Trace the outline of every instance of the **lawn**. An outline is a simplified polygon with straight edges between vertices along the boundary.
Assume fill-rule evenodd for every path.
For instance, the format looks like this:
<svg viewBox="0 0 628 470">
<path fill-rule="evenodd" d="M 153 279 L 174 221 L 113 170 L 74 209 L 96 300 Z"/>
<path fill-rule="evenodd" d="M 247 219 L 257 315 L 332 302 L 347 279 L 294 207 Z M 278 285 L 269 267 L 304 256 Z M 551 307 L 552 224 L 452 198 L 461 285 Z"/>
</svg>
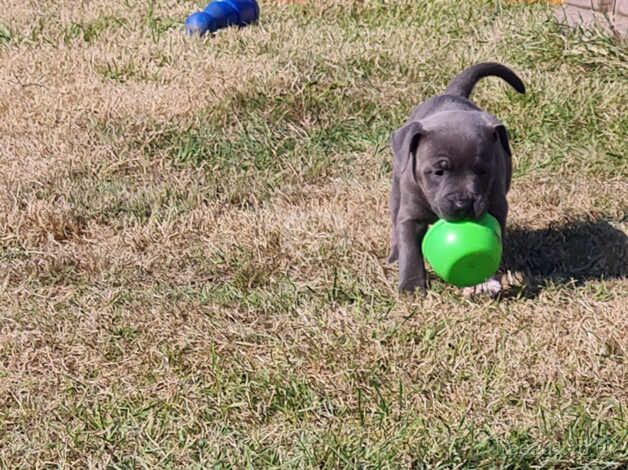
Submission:
<svg viewBox="0 0 628 470">
<path fill-rule="evenodd" d="M 53 2 L 2 0 L 0 14 L 0 460 L 1 468 L 479 468 L 625 468 L 628 463 L 628 113 L 628 55 L 625 42 L 596 31 L 569 30 L 556 24 L 548 4 L 483 0 L 262 2 L 259 25 L 221 31 L 212 38 L 187 38 L 181 30 L 184 18 L 203 4 L 188 0 L 106 0 Z M 443 89 L 450 78 L 468 65 L 487 60 L 507 63 L 523 78 L 529 93 L 520 96 L 495 77 L 479 83 L 472 99 L 507 123 L 515 165 L 501 299 L 470 299 L 432 276 L 427 296 L 399 296 L 396 267 L 386 264 L 389 228 L 387 202 L 391 170 L 390 135 L 418 102 Z"/>
</svg>

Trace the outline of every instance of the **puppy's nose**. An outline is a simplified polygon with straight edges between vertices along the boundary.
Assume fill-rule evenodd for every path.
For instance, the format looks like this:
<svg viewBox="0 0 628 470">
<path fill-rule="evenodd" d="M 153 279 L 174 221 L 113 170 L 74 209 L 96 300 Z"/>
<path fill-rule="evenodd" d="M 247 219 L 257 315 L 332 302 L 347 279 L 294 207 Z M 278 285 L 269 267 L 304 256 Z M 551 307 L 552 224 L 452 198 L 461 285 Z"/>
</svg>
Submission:
<svg viewBox="0 0 628 470">
<path fill-rule="evenodd" d="M 474 200 L 471 198 L 460 198 L 462 199 L 457 199 L 453 201 L 454 209 L 460 214 L 468 215 L 473 212 L 473 208 Z"/>
</svg>

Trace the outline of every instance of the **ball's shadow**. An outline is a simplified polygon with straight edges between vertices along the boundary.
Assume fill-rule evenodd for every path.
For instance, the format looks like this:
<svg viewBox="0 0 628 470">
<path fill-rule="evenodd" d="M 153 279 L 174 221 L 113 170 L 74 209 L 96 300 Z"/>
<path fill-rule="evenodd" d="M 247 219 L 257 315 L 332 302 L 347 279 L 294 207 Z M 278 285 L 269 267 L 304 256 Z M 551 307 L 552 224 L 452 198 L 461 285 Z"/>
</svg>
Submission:
<svg viewBox="0 0 628 470">
<path fill-rule="evenodd" d="M 589 280 L 595 280 L 625 278 L 628 274 L 628 238 L 625 233 L 603 220 L 591 221 L 582 220 L 561 225 L 552 225 L 543 229 L 528 229 L 516 226 L 508 228 L 503 258 L 503 269 L 523 273 L 525 287 L 508 291 L 506 295 L 522 295 L 526 297 L 536 297 L 550 281 L 553 285 L 569 283 L 581 284 Z"/>
</svg>

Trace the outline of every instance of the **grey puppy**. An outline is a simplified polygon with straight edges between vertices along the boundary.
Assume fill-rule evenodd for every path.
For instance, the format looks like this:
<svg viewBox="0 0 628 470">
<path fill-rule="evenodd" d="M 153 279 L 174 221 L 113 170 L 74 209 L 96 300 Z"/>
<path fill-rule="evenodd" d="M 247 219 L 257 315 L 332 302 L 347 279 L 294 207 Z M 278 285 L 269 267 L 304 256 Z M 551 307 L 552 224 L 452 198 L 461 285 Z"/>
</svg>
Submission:
<svg viewBox="0 0 628 470">
<path fill-rule="evenodd" d="M 477 81 L 486 76 L 499 76 L 520 93 L 525 93 L 524 84 L 512 70 L 498 63 L 481 63 L 464 70 L 452 80 L 443 94 L 429 99 L 421 104 L 413 111 L 405 125 L 392 133 L 391 142 L 394 155 L 390 208 L 392 221 L 390 262 L 399 261 L 400 290 L 412 292 L 416 289 L 426 290 L 426 275 L 420 244 L 429 224 L 440 218 L 452 221 L 470 218 L 478 219 L 487 211 L 498 220 L 504 234 L 508 207 L 506 195 L 511 183 L 512 158 L 505 126 L 495 117 L 483 111 L 468 99 Z M 477 291 L 488 290 L 493 294 L 499 292 L 499 283 L 494 279 Z"/>
</svg>

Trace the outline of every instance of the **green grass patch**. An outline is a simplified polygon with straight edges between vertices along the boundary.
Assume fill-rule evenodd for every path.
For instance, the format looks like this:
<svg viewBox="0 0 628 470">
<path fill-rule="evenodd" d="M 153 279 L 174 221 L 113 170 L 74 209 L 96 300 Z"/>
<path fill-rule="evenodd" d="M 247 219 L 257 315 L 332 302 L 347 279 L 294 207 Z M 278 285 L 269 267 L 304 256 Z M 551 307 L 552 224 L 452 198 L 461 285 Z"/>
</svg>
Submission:
<svg viewBox="0 0 628 470">
<path fill-rule="evenodd" d="M 128 28 L 128 23 L 124 18 L 110 15 L 102 15 L 95 20 L 88 22 L 71 22 L 64 27 L 63 36 L 63 42 L 68 43 L 78 38 L 86 43 L 91 43 L 95 42 L 117 30 L 123 28 Z"/>
<path fill-rule="evenodd" d="M 0 45 L 6 44 L 10 42 L 13 38 L 13 34 L 9 27 L 3 23 L 0 23 Z"/>
</svg>

